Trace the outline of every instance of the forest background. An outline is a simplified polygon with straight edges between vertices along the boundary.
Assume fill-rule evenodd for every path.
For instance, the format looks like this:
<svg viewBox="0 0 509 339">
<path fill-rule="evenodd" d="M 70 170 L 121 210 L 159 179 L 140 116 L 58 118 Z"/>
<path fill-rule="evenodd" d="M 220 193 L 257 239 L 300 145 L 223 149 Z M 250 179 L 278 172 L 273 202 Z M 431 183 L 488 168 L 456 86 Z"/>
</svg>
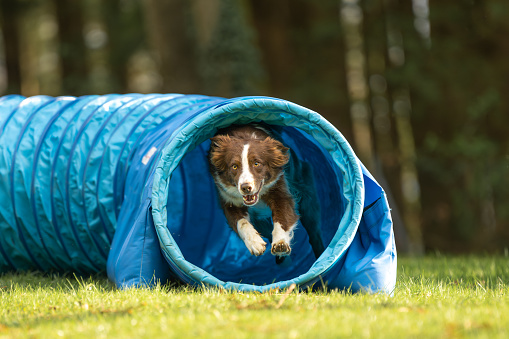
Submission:
<svg viewBox="0 0 509 339">
<path fill-rule="evenodd" d="M 509 1 L 502 0 L 346 0 L 0 0 L 0 94 L 45 95 L 74 95 L 139 92 L 190 93 L 227 97 L 250 95 L 266 95 L 285 99 L 319 112 L 342 132 L 364 164 L 387 191 L 393 213 L 398 252 L 420 254 L 430 250 L 451 253 L 470 252 L 493 253 L 509 251 Z"/>
</svg>

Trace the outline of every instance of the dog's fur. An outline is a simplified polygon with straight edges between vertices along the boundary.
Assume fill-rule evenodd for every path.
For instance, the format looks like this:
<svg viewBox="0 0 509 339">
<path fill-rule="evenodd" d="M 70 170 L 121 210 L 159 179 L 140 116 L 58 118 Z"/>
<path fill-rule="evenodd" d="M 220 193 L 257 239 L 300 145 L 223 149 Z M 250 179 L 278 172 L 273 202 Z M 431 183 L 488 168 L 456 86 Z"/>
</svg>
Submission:
<svg viewBox="0 0 509 339">
<path fill-rule="evenodd" d="M 299 221 L 299 216 L 296 211 L 296 201 L 290 191 L 287 181 L 302 184 L 295 187 L 299 200 L 305 200 L 306 209 L 312 208 L 311 213 L 301 213 L 303 226 L 307 230 L 316 258 L 320 255 L 324 250 L 317 218 L 319 207 L 316 196 L 306 191 L 312 183 L 312 176 L 308 164 L 302 165 L 294 155 L 291 160 L 294 165 L 291 171 L 292 178 L 286 178 L 285 167 L 290 160 L 291 152 L 265 128 L 252 125 L 234 126 L 221 130 L 211 140 L 211 147 L 209 153 L 210 170 L 219 192 L 220 202 L 228 223 L 244 242 L 251 254 L 258 256 L 265 252 L 266 243 L 252 223 L 256 224 L 256 220 L 251 220 L 252 211 L 264 205 L 271 209 L 273 225 L 272 233 L 266 236 L 271 240 L 271 253 L 276 256 L 276 262 L 280 262 L 291 253 L 291 244 L 294 229 Z"/>
</svg>

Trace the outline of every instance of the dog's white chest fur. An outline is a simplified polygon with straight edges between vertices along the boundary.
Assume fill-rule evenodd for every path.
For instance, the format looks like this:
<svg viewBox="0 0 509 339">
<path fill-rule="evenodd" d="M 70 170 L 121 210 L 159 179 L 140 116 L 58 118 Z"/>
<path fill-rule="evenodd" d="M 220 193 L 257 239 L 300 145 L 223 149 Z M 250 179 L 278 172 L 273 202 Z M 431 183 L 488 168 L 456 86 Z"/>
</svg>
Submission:
<svg viewBox="0 0 509 339">
<path fill-rule="evenodd" d="M 232 204 L 236 206 L 243 206 L 243 199 L 241 195 L 240 196 L 237 187 L 233 186 L 228 186 L 224 184 L 219 176 L 215 176 L 215 182 L 220 186 L 219 193 L 222 196 L 223 200 L 230 204 Z"/>
</svg>

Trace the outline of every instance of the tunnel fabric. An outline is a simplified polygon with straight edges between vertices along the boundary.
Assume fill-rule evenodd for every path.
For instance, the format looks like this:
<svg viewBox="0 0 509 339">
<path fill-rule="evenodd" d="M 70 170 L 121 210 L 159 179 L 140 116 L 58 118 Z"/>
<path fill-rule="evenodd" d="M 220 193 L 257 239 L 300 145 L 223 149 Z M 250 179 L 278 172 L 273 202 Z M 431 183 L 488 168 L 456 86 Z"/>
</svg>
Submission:
<svg viewBox="0 0 509 339">
<path fill-rule="evenodd" d="M 194 285 L 204 284 L 249 291 L 265 291 L 275 288 L 283 288 L 295 283 L 303 288 L 325 284 L 330 288 L 392 292 L 396 277 L 396 253 L 389 206 L 383 190 L 360 162 L 341 133 L 317 113 L 288 101 L 265 97 L 246 97 L 227 99 L 197 95 L 165 94 L 112 94 L 75 97 L 22 96 L 13 95 L 0 98 L 0 196 L 6 202 L 0 205 L 0 272 L 13 270 L 70 271 L 87 274 L 107 270 L 108 276 L 120 287 L 149 286 L 175 278 Z M 233 124 L 263 122 L 281 130 L 283 142 L 294 150 L 298 157 L 311 165 L 320 202 L 320 222 L 326 250 L 318 259 L 314 257 L 302 226 L 297 227 L 290 257 L 281 265 L 276 265 L 270 251 L 259 257 L 251 256 L 241 241 L 228 227 L 218 204 L 216 190 L 209 174 L 206 156 L 210 138 L 220 128 Z"/>
</svg>

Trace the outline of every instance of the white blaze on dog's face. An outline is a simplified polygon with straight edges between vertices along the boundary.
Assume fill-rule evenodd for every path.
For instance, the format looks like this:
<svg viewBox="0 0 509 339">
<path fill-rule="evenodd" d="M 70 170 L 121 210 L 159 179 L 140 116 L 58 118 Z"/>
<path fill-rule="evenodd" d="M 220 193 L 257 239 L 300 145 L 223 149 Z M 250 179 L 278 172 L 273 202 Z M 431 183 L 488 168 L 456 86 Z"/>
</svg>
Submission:
<svg viewBox="0 0 509 339">
<path fill-rule="evenodd" d="M 251 170 L 251 167 L 249 159 L 249 153 L 250 143 L 244 144 L 241 156 L 241 172 L 240 176 L 238 180 L 238 185 L 237 187 L 240 193 L 243 195 L 257 192 L 256 187 L 257 181 L 256 183 L 255 177 Z M 255 161 L 256 166 L 259 166 L 259 163 Z"/>
<path fill-rule="evenodd" d="M 210 158 L 215 182 L 219 186 L 221 195 L 228 201 L 236 205 L 254 206 L 266 189 L 273 185 L 282 175 L 282 168 L 288 161 L 287 149 L 278 141 L 270 137 L 258 138 L 255 133 L 237 136 L 219 135 L 212 139 Z"/>
</svg>

